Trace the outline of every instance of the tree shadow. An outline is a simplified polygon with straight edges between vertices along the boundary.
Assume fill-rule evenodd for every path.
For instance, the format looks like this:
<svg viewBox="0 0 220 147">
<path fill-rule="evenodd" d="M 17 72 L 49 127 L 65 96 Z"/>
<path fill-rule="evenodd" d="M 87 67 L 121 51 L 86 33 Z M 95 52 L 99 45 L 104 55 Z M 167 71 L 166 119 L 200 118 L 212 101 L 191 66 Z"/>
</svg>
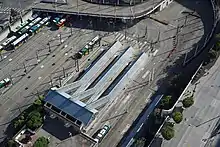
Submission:
<svg viewBox="0 0 220 147">
<path fill-rule="evenodd" d="M 60 140 L 64 140 L 70 137 L 69 133 L 70 134 L 71 132 L 73 137 L 74 136 L 80 133 L 76 131 L 75 130 L 73 127 L 68 127 L 70 128 L 65 127 L 63 121 L 60 120 L 56 118 L 53 119 L 48 116 L 46 116 L 46 118 L 44 122 L 44 124 L 42 128 L 44 130 L 54 136 Z"/>
</svg>

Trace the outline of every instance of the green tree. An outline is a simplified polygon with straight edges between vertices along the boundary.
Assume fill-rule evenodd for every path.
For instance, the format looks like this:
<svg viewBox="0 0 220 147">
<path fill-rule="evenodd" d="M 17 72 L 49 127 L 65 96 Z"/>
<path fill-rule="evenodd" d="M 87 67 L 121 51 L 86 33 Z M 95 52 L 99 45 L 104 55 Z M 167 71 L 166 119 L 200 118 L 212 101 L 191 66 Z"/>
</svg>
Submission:
<svg viewBox="0 0 220 147">
<path fill-rule="evenodd" d="M 137 139 L 135 142 L 134 147 L 144 147 L 145 145 L 146 139 L 144 138 L 139 138 L 141 139 Z"/>
<path fill-rule="evenodd" d="M 16 142 L 13 140 L 9 140 L 7 143 L 7 147 L 16 147 Z"/>
<path fill-rule="evenodd" d="M 180 112 L 174 112 L 172 115 L 173 118 L 176 123 L 180 123 L 183 119 L 183 114 Z"/>
<path fill-rule="evenodd" d="M 166 123 L 163 127 L 161 131 L 161 133 L 164 139 L 169 140 L 173 138 L 174 136 L 174 129 L 172 124 L 170 123 Z"/>
<path fill-rule="evenodd" d="M 194 103 L 194 101 L 193 96 L 192 96 L 185 98 L 182 103 L 183 103 L 183 107 L 187 108 L 193 105 Z"/>
<path fill-rule="evenodd" d="M 170 96 L 166 96 L 162 98 L 160 105 L 161 108 L 165 109 L 169 109 L 171 104 L 172 104 L 171 99 L 172 101 L 172 97 Z"/>
<path fill-rule="evenodd" d="M 30 113 L 27 119 L 27 124 L 26 122 L 27 127 L 33 130 L 34 130 L 42 125 L 43 121 L 43 119 L 40 113 L 41 112 L 34 111 Z"/>
<path fill-rule="evenodd" d="M 49 142 L 47 138 L 43 137 L 39 137 L 35 142 L 33 146 L 34 147 L 48 147 Z"/>
<path fill-rule="evenodd" d="M 21 129 L 23 125 L 24 127 L 25 123 L 25 119 L 24 115 L 22 115 L 18 117 L 13 123 L 13 127 L 17 130 Z"/>
<path fill-rule="evenodd" d="M 37 98 L 34 102 L 34 105 L 38 106 L 42 106 L 42 100 L 38 98 L 38 100 Z"/>
</svg>

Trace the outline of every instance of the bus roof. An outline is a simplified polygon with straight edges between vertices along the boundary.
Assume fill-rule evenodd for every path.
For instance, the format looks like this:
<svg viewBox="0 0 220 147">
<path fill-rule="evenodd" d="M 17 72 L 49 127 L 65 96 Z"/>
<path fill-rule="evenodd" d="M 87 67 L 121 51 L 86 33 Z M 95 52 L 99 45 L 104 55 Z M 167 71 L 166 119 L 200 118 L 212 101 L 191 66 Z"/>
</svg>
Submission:
<svg viewBox="0 0 220 147">
<path fill-rule="evenodd" d="M 28 34 L 26 33 L 24 34 L 19 38 L 12 43 L 12 45 L 16 46 L 14 45 L 16 45 L 21 41 L 27 37 L 28 37 Z"/>
<path fill-rule="evenodd" d="M 9 38 L 1 45 L 5 46 L 11 42 L 16 39 L 16 36 L 13 36 Z"/>
</svg>

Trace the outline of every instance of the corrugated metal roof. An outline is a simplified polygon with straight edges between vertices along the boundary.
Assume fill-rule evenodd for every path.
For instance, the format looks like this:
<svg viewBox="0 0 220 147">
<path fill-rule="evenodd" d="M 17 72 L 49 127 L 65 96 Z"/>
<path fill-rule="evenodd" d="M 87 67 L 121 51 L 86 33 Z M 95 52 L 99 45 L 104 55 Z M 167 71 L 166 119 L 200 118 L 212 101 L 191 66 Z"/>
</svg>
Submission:
<svg viewBox="0 0 220 147">
<path fill-rule="evenodd" d="M 67 98 L 63 95 L 56 91 L 52 90 L 51 89 L 45 98 L 44 101 L 49 103 L 56 107 L 62 111 L 68 114 L 76 119 L 81 121 L 84 125 L 87 125 L 90 121 L 91 120 L 94 113 L 92 113 L 92 112 L 81 105 L 79 104 L 81 103 L 76 103 Z"/>
</svg>

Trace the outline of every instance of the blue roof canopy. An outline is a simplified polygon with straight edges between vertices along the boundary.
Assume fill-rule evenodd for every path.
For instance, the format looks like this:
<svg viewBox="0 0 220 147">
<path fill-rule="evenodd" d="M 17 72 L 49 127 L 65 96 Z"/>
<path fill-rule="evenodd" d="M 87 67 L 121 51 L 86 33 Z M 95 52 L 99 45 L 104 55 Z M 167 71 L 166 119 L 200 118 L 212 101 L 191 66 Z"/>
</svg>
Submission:
<svg viewBox="0 0 220 147">
<path fill-rule="evenodd" d="M 65 97 L 65 96 L 58 92 L 53 90 L 50 90 L 44 100 L 46 102 L 51 104 L 62 111 L 66 113 L 72 117 L 80 121 L 85 125 L 87 125 L 93 117 L 94 113 L 93 113 L 87 109 L 83 107 L 80 103 L 75 102 Z"/>
</svg>

